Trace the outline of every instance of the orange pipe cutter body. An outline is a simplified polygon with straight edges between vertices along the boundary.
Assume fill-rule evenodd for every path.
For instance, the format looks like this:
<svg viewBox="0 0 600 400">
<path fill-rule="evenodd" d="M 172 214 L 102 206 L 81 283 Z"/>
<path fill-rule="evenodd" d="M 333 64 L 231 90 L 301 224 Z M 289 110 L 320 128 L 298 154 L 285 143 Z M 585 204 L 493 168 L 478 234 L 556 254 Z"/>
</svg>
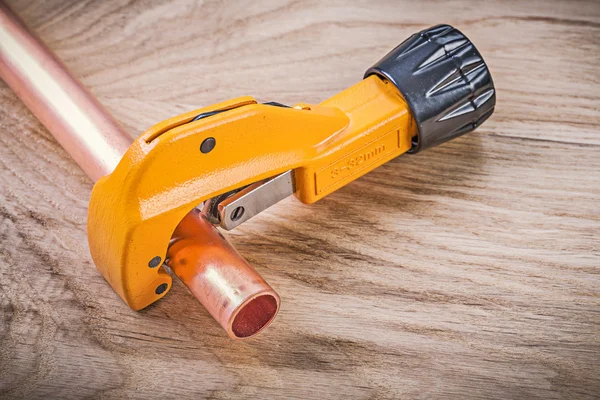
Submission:
<svg viewBox="0 0 600 400">
<path fill-rule="evenodd" d="M 91 252 L 96 265 L 120 296 L 134 309 L 142 309 L 167 293 L 156 294 L 156 288 L 163 284 L 171 285 L 171 276 L 161 268 L 148 268 L 149 261 L 157 257 L 165 259 L 173 232 L 185 215 L 198 204 L 222 194 L 293 170 L 294 195 L 304 203 L 313 203 L 378 166 L 409 150 L 416 128 L 406 103 L 392 84 L 376 76 L 372 76 L 319 105 L 302 105 L 287 107 L 259 104 L 252 97 L 243 97 L 181 115 L 162 122 L 149 129 L 134 142 L 112 174 L 100 179 L 93 188 L 89 207 L 88 232 Z M 206 140 L 213 142 L 215 147 L 205 153 L 200 149 Z M 196 115 L 226 110 L 214 115 L 191 122 Z"/>
</svg>

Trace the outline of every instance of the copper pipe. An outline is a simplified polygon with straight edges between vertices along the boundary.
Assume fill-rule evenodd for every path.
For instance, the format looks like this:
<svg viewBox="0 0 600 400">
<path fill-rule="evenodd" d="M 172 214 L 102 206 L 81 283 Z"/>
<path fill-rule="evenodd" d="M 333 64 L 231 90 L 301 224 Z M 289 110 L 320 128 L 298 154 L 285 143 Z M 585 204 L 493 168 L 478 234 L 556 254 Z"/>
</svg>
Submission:
<svg viewBox="0 0 600 400">
<path fill-rule="evenodd" d="M 197 210 L 193 210 L 181 221 L 175 232 L 167 255 L 168 265 L 193 294 L 228 333 L 233 339 L 241 339 L 255 335 L 269 325 L 277 313 L 280 300 L 278 295 L 224 238 L 218 230 Z"/>
<path fill-rule="evenodd" d="M 14 91 L 91 179 L 95 181 L 113 171 L 132 141 L 131 137 L 126 133 L 116 121 L 48 48 L 29 31 L 25 25 L 7 6 L 0 2 L 0 76 Z"/>
<path fill-rule="evenodd" d="M 94 182 L 112 172 L 132 142 L 132 138 L 124 131 L 116 121 L 45 45 L 37 39 L 8 7 L 0 2 L 0 77 L 8 84 Z M 192 210 L 181 222 L 177 228 L 168 253 L 170 259 L 169 266 L 228 333 L 233 338 L 246 338 L 258 333 L 272 321 L 279 308 L 279 297 L 273 290 L 224 238 L 197 210 Z"/>
</svg>

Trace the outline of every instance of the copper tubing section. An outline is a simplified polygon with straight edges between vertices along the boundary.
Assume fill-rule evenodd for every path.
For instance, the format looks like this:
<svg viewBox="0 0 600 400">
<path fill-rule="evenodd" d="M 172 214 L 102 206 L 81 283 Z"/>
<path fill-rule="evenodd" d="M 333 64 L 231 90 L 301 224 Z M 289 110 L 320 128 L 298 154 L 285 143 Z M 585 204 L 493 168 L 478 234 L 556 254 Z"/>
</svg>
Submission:
<svg viewBox="0 0 600 400">
<path fill-rule="evenodd" d="M 183 219 L 175 231 L 167 256 L 168 264 L 171 269 L 227 332 L 231 338 L 238 339 L 248 338 L 258 333 L 271 323 L 278 311 L 280 300 L 279 296 L 229 243 L 225 240 L 221 234 L 198 210 L 194 210 Z"/>
<path fill-rule="evenodd" d="M 124 131 L 116 121 L 45 45 L 29 31 L 22 21 L 0 0 L 0 76 L 15 92 L 94 182 L 113 171 L 132 142 L 132 138 Z M 192 210 L 181 222 L 177 228 L 168 253 L 170 267 L 233 339 L 246 338 L 259 332 L 273 320 L 279 308 L 279 297 L 262 278 L 197 210 Z"/>
<path fill-rule="evenodd" d="M 20 19 L 4 4 L 0 1 L 0 76 L 14 91 L 91 179 L 95 181 L 111 172 L 116 166 L 131 143 L 132 139 L 120 126 L 116 121 L 48 48 L 30 32 Z"/>
</svg>

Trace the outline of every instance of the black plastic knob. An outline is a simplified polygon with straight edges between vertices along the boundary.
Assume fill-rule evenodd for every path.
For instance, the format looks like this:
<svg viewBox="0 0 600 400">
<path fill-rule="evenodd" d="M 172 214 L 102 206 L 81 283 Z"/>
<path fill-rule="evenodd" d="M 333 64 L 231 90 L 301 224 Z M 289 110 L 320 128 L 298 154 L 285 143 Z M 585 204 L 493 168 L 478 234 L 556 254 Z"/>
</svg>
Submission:
<svg viewBox="0 0 600 400">
<path fill-rule="evenodd" d="M 415 34 L 398 46 L 373 66 L 366 71 L 365 77 L 375 74 L 387 79 L 397 87 L 409 106 L 418 126 L 418 135 L 413 141 L 413 146 L 410 152 L 414 153 L 440 144 L 471 131 L 478 127 L 493 113 L 496 100 L 494 84 L 490 73 L 480 53 L 466 36 L 456 29 L 448 25 L 438 25 Z"/>
</svg>

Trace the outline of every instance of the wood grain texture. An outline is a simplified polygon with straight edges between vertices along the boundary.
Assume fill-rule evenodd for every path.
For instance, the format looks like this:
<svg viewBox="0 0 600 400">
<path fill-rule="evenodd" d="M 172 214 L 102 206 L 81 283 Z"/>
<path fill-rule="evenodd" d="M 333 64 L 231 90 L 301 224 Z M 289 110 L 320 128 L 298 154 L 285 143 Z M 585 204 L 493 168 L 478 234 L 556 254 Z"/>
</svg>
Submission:
<svg viewBox="0 0 600 400">
<path fill-rule="evenodd" d="M 400 157 L 312 206 L 287 199 L 227 236 L 282 296 L 282 309 L 274 325 L 253 341 L 232 342 L 179 283 L 165 299 L 141 312 L 130 311 L 94 269 L 86 239 L 86 211 L 92 184 L 10 90 L 0 82 L 0 399 L 292 398 L 309 399 L 383 398 L 588 399 L 600 397 L 600 5 L 599 1 L 311 1 L 68 1 L 8 1 L 135 137 L 155 122 L 190 109 L 245 94 L 285 103 L 320 101 L 358 81 L 365 69 L 413 32 L 441 22 L 453 24 L 473 40 L 490 66 L 499 93 L 496 114 L 477 132 L 415 156 Z"/>
</svg>

